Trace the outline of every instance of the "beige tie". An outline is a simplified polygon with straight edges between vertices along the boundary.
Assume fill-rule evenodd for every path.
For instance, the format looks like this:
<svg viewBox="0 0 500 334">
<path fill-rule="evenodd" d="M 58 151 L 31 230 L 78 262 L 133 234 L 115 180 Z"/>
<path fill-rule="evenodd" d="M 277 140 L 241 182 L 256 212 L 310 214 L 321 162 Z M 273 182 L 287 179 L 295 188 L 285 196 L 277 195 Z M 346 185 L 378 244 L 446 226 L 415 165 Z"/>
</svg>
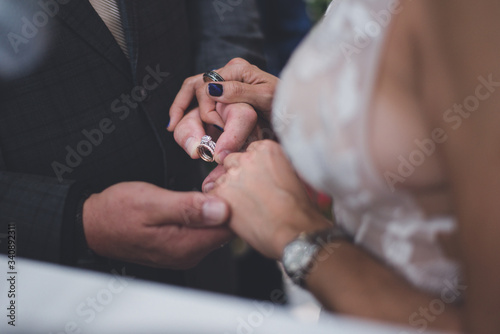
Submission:
<svg viewBox="0 0 500 334">
<path fill-rule="evenodd" d="M 108 28 L 127 57 L 129 57 L 128 49 L 122 24 L 120 12 L 117 0 L 89 0 L 91 4 L 102 19 Z"/>
</svg>

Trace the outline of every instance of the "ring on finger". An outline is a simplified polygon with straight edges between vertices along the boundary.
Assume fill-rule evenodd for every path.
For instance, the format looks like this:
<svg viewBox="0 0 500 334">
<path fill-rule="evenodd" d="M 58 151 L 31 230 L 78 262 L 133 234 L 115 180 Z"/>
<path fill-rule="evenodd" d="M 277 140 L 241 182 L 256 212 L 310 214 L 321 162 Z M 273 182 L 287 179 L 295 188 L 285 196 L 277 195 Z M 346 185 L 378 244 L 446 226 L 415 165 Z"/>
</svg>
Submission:
<svg viewBox="0 0 500 334">
<path fill-rule="evenodd" d="M 203 74 L 203 78 L 204 82 L 223 82 L 225 81 L 223 77 L 215 71 L 209 71 Z"/>
</svg>

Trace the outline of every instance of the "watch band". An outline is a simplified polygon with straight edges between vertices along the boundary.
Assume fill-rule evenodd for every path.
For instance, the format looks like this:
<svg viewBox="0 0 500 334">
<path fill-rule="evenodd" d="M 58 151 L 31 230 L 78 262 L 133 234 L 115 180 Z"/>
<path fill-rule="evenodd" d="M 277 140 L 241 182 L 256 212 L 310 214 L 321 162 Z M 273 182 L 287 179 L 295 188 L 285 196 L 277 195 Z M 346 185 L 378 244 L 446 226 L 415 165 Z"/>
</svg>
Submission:
<svg viewBox="0 0 500 334">
<path fill-rule="evenodd" d="M 331 246 L 335 241 L 342 240 L 353 242 L 352 237 L 347 234 L 342 228 L 337 226 L 330 228 L 310 233 L 303 232 L 286 246 L 283 252 L 282 264 L 286 273 L 295 284 L 305 287 L 305 280 L 317 261 L 316 257 L 320 250 L 327 249 L 328 253 L 332 253 Z"/>
</svg>

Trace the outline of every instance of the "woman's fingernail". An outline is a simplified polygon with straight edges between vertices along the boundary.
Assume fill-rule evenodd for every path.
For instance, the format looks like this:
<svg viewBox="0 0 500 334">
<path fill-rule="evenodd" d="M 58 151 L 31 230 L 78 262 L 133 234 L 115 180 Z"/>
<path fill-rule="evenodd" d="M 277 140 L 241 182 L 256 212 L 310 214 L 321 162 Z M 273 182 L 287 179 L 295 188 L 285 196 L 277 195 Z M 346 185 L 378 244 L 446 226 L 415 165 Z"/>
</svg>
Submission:
<svg viewBox="0 0 500 334">
<path fill-rule="evenodd" d="M 170 127 L 171 121 L 169 121 L 166 127 L 168 129 Z"/>
<path fill-rule="evenodd" d="M 224 132 L 224 129 L 221 127 L 217 125 L 213 125 L 215 128 L 222 132 Z"/>
<path fill-rule="evenodd" d="M 215 97 L 219 97 L 223 95 L 223 87 L 221 84 L 215 83 L 209 83 L 208 86 L 208 90 L 210 95 Z"/>
<path fill-rule="evenodd" d="M 224 160 L 228 155 L 232 153 L 231 151 L 227 150 L 220 152 L 215 158 L 216 162 L 219 164 L 223 164 Z"/>
<path fill-rule="evenodd" d="M 228 210 L 227 205 L 223 202 L 219 200 L 209 200 L 203 204 L 202 210 L 203 220 L 206 225 L 219 225 L 223 224 L 226 220 L 228 215 Z"/>
<path fill-rule="evenodd" d="M 205 184 L 203 188 L 203 192 L 205 193 L 209 193 L 211 191 L 215 188 L 215 182 L 210 182 L 206 184 Z"/>
</svg>

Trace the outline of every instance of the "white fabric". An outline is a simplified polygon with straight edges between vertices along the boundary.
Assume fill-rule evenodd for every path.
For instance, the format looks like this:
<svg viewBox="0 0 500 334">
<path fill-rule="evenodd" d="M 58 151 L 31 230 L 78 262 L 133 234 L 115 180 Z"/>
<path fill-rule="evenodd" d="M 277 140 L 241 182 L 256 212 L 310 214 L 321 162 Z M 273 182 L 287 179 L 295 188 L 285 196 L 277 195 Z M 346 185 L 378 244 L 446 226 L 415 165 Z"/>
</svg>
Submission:
<svg viewBox="0 0 500 334">
<path fill-rule="evenodd" d="M 17 258 L 15 266 L 16 272 L 14 283 L 15 297 L 9 297 L 10 282 L 5 280 L 12 275 L 6 275 L 8 257 L 3 253 L 0 259 L 0 267 L 4 271 L 0 288 L 0 302 L 1 310 L 0 333 L 65 333 L 118 334 L 138 333 L 187 334 L 207 333 L 214 334 L 236 334 L 240 333 L 267 334 L 285 333 L 290 334 L 321 334 L 334 333 L 359 334 L 363 333 L 378 334 L 396 334 L 411 332 L 410 328 L 400 328 L 340 316 L 325 317 L 318 323 L 304 323 L 289 313 L 285 307 L 269 303 L 251 301 L 137 280 L 129 277 L 122 277 L 123 268 L 117 266 L 111 275 L 101 274 Z M 11 301 L 14 301 L 13 320 L 15 317 L 15 327 L 8 325 Z M 284 296 L 278 292 L 275 298 L 279 299 Z"/>
<path fill-rule="evenodd" d="M 120 13 L 119 6 L 116 0 L 89 0 L 91 4 L 109 29 L 124 53 L 128 57 L 129 55 Z"/>
<path fill-rule="evenodd" d="M 388 13 L 394 0 L 342 0 L 333 2 L 327 15 L 296 52 L 282 75 L 282 82 L 277 92 L 273 114 L 273 123 L 284 147 L 297 170 L 310 184 L 332 196 L 335 204 L 334 212 L 339 223 L 354 236 L 356 242 L 393 267 L 415 285 L 423 289 L 436 292 L 457 283 L 459 265 L 445 257 L 436 239 L 438 235 L 452 232 L 457 224 L 452 216 L 427 217 L 409 193 L 398 191 L 392 192 L 374 168 L 368 148 L 368 114 L 383 45 L 390 26 L 390 21 L 384 21 L 378 13 Z M 362 30 L 367 38 L 360 40 L 356 37 Z"/>
</svg>

